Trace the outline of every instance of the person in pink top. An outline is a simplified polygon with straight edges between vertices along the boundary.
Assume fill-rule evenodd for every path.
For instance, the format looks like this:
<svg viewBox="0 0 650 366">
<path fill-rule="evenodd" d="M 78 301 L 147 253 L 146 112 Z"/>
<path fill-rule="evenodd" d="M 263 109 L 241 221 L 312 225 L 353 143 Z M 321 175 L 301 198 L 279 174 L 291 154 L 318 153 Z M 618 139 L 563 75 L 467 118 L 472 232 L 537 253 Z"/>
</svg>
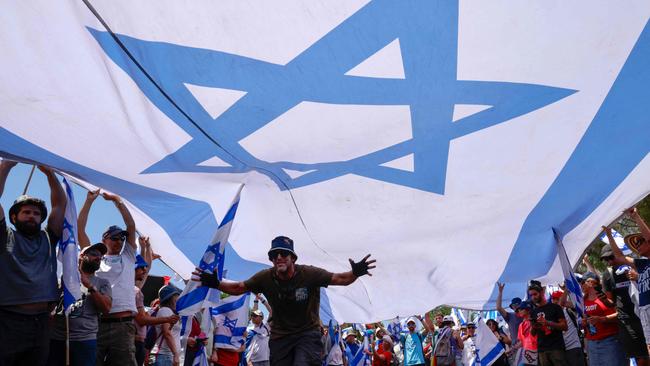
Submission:
<svg viewBox="0 0 650 366">
<path fill-rule="evenodd" d="M 519 360 L 517 360 L 517 366 L 524 365 L 537 365 L 537 336 L 532 333 L 532 324 L 530 320 L 530 316 L 531 304 L 524 300 L 517 309 L 517 316 L 520 316 L 523 320 L 519 326 L 518 331 L 518 341 L 513 347 L 514 349 L 519 348 L 523 348 L 523 351 Z"/>
</svg>

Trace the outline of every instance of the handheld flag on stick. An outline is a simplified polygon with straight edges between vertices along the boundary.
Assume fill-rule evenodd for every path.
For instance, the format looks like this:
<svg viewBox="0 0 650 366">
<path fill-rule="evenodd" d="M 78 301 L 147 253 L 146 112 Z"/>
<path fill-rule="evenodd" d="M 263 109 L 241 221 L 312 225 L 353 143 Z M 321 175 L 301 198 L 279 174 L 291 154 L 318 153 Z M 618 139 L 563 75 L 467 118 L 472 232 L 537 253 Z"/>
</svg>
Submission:
<svg viewBox="0 0 650 366">
<path fill-rule="evenodd" d="M 217 271 L 220 280 L 223 276 L 224 254 L 225 249 L 238 206 L 242 189 L 244 185 L 242 184 L 239 188 L 234 198 L 230 207 L 218 228 L 212 241 L 206 250 L 198 266 L 202 270 L 213 273 Z M 189 281 L 182 293 L 177 302 L 176 308 L 179 314 L 184 315 L 191 315 L 205 308 L 217 306 L 220 300 L 220 294 L 219 290 L 201 286 L 199 282 L 193 281 Z"/>
<path fill-rule="evenodd" d="M 249 297 L 250 293 L 246 293 L 241 295 L 225 297 L 218 306 L 211 309 L 211 313 L 215 321 L 216 327 L 214 338 L 214 345 L 219 348 L 232 349 L 238 349 L 245 342 L 244 335 L 249 319 Z"/>
<path fill-rule="evenodd" d="M 584 312 L 584 301 L 580 285 L 573 271 L 573 269 L 570 263 L 561 239 L 557 231 L 553 228 L 557 246 L 557 253 L 561 266 L 564 275 L 566 288 L 568 292 L 568 296 L 574 305 L 579 319 L 583 318 Z"/>
<path fill-rule="evenodd" d="M 62 185 L 66 193 L 67 202 L 65 211 L 63 229 L 61 239 L 59 240 L 57 258 L 62 264 L 62 275 L 63 303 L 66 315 L 69 315 L 71 305 L 81 298 L 81 289 L 80 276 L 78 268 L 78 260 L 79 252 L 77 244 L 77 213 L 71 188 L 66 179 L 64 177 Z"/>
<path fill-rule="evenodd" d="M 477 366 L 491 366 L 505 351 L 505 350 L 489 327 L 486 324 L 482 317 L 479 316 L 476 320 L 476 335 L 470 338 L 471 342 L 465 346 L 469 346 L 472 352 L 466 352 L 465 354 L 469 359 L 464 360 L 468 365 Z"/>
</svg>

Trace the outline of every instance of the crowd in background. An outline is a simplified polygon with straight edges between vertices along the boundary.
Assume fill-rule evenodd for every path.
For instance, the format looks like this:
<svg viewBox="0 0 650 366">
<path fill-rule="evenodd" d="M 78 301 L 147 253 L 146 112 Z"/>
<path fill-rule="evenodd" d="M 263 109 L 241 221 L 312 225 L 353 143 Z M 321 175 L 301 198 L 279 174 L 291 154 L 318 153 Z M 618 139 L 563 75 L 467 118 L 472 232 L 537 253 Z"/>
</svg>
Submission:
<svg viewBox="0 0 650 366">
<path fill-rule="evenodd" d="M 217 347 L 214 335 L 202 332 L 201 324 L 212 323 L 210 329 L 228 326 L 227 319 L 220 323 L 199 312 L 187 321 L 180 321 L 175 305 L 182 291 L 169 283 L 159 289 L 157 300 L 145 307 L 142 289 L 155 256 L 147 237 L 137 235 L 133 218 L 120 198 L 109 193 L 89 192 L 79 214 L 77 226 L 80 251 L 78 263 L 82 296 L 67 312 L 61 305 L 68 294 L 56 281 L 55 246 L 67 226 L 63 216 L 65 195 L 53 172 L 45 167 L 38 167 L 47 176 L 51 191 L 51 211 L 49 215 L 44 201 L 30 196 L 20 196 L 11 207 L 7 219 L 0 208 L 0 283 L 0 365 L 64 365 L 68 356 L 71 365 L 193 365 L 196 358 L 204 355 L 211 364 L 227 366 L 243 365 L 262 366 L 270 364 L 269 340 L 273 329 L 272 310 L 263 296 L 256 295 L 250 313 L 250 324 L 237 347 Z M 538 281 L 530 281 L 525 298 L 512 298 L 507 309 L 502 306 L 504 284 L 499 282 L 496 306 L 501 318 L 461 323 L 449 315 L 433 312 L 408 318 L 403 331 L 389 331 L 381 324 L 347 327 L 331 324 L 322 326 L 322 365 L 366 365 L 473 365 L 481 355 L 476 337 L 490 337 L 504 350 L 493 361 L 493 365 L 628 365 L 632 359 L 638 365 L 648 365 L 648 341 L 650 337 L 650 260 L 650 230 L 634 208 L 627 211 L 642 232 L 625 237 L 625 243 L 638 254 L 626 257 L 615 241 L 609 228 L 602 227 L 610 243 L 602 248 L 600 257 L 608 266 L 601 274 L 587 261 L 589 271 L 578 276 L 580 289 L 570 283 L 551 293 Z M 126 227 L 110 226 L 94 244 L 85 232 L 93 202 L 100 196 L 114 203 Z M 5 160 L 0 165 L 0 196 L 10 170 L 16 164 Z M 259 306 L 262 302 L 269 315 L 267 321 Z M 572 296 L 578 290 L 583 298 Z"/>
</svg>

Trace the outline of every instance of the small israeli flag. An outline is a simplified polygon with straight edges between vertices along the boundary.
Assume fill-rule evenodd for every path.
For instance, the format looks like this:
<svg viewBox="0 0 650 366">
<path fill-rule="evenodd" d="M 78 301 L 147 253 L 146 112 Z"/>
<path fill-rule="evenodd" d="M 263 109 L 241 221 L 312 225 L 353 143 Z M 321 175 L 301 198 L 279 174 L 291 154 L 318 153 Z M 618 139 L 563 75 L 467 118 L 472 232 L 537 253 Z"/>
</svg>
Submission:
<svg viewBox="0 0 650 366">
<path fill-rule="evenodd" d="M 628 248 L 624 241 L 624 237 L 620 233 L 613 229 L 612 230 L 612 234 L 615 242 L 618 247 L 620 248 L 624 255 L 629 255 L 633 252 Z M 607 237 L 605 233 L 603 233 L 599 236 L 600 240 L 606 244 L 610 244 Z"/>
<path fill-rule="evenodd" d="M 81 289 L 80 276 L 78 266 L 78 261 L 79 253 L 77 235 L 77 213 L 71 188 L 66 179 L 64 177 L 62 185 L 66 193 L 67 202 L 65 211 L 63 229 L 61 238 L 58 243 L 58 247 L 57 260 L 61 262 L 62 266 L 62 277 L 63 303 L 66 315 L 69 315 L 71 305 L 81 298 Z"/>
<path fill-rule="evenodd" d="M 466 353 L 469 357 L 467 364 L 471 366 L 491 366 L 505 351 L 505 350 L 489 327 L 486 324 L 483 318 L 479 316 L 476 320 L 476 333 L 475 337 L 472 337 L 470 346 L 473 352 L 469 353 Z"/>
<path fill-rule="evenodd" d="M 199 349 L 196 354 L 194 360 L 192 364 L 192 366 L 207 366 L 209 365 L 207 355 L 205 348 L 205 347 L 202 343 L 200 344 L 199 345 Z"/>
<path fill-rule="evenodd" d="M 217 272 L 220 280 L 223 276 L 224 254 L 225 249 L 238 206 L 243 185 L 239 187 L 230 207 L 218 228 L 212 241 L 206 250 L 198 266 L 201 270 L 212 273 Z M 220 300 L 220 291 L 216 289 L 200 286 L 200 282 L 194 281 L 189 281 L 183 291 L 177 302 L 176 309 L 180 315 L 192 315 L 204 308 L 216 307 Z"/>
<path fill-rule="evenodd" d="M 575 306 L 575 310 L 579 319 L 582 319 L 584 312 L 584 301 L 582 291 L 579 282 L 578 282 L 565 250 L 562 240 L 556 230 L 553 228 L 557 246 L 557 252 L 565 280 L 566 288 L 568 292 L 568 296 Z"/>
<path fill-rule="evenodd" d="M 244 336 L 249 320 L 249 298 L 250 293 L 246 293 L 241 295 L 225 297 L 216 307 L 211 309 L 211 313 L 216 325 L 216 329 L 214 337 L 214 345 L 219 348 L 232 349 L 238 349 L 245 341 Z"/>
</svg>

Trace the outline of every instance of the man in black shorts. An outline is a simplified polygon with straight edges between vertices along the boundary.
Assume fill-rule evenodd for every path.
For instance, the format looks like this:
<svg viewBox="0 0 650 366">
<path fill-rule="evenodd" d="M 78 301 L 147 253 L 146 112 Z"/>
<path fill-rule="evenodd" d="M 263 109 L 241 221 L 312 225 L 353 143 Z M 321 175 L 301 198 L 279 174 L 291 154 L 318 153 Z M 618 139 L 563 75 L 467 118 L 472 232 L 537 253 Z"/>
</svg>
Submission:
<svg viewBox="0 0 650 366">
<path fill-rule="evenodd" d="M 634 304 L 631 299 L 629 293 L 630 281 L 628 277 L 629 266 L 614 264 L 614 255 L 610 245 L 605 245 L 601 250 L 601 259 L 608 265 L 608 269 L 602 275 L 603 288 L 608 298 L 616 304 L 620 341 L 628 358 L 635 358 L 638 366 L 649 366 L 650 364 L 648 352 L 642 326 L 641 321 L 634 311 Z"/>
<path fill-rule="evenodd" d="M 274 267 L 258 272 L 246 281 L 219 280 L 216 274 L 204 272 L 197 268 L 194 274 L 204 286 L 215 288 L 232 295 L 242 294 L 246 292 L 263 293 L 271 307 L 273 314 L 271 333 L 269 344 L 271 365 L 292 365 L 301 366 L 312 365 L 317 366 L 322 364 L 321 353 L 322 349 L 319 312 L 320 306 L 320 288 L 335 285 L 348 286 L 359 277 L 366 274 L 371 275 L 367 270 L 375 268 L 375 260 L 368 260 L 370 254 L 358 262 L 349 260 L 353 270 L 342 273 L 333 273 L 314 266 L 295 264 L 297 257 L 292 239 L 284 236 L 280 236 L 273 239 L 268 255 Z"/>
</svg>

